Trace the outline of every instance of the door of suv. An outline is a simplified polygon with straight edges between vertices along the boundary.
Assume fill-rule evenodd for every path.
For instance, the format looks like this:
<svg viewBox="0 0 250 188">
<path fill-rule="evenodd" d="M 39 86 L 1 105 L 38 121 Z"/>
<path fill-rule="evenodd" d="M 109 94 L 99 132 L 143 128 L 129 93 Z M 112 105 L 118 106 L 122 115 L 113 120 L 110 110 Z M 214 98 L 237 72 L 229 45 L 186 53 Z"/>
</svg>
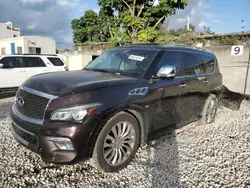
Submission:
<svg viewBox="0 0 250 188">
<path fill-rule="evenodd" d="M 34 57 L 30 56 L 32 57 L 23 57 L 24 65 L 26 68 L 26 79 L 27 79 L 35 75 L 48 72 L 48 68 L 40 57 Z"/>
<path fill-rule="evenodd" d="M 184 107 L 181 102 L 181 99 L 185 92 L 185 88 L 182 87 L 183 82 L 184 84 L 185 79 L 182 75 L 182 70 L 183 52 L 173 51 L 166 51 L 159 63 L 157 65 L 155 71 L 156 73 L 162 66 L 169 65 L 175 65 L 177 74 L 176 73 L 176 78 L 167 79 L 163 79 L 159 80 L 150 87 L 152 87 L 150 92 L 152 97 L 154 95 L 155 100 L 152 101 L 151 108 L 152 109 L 151 113 L 153 118 L 152 122 L 153 126 L 153 130 L 157 130 L 177 123 L 181 121 L 179 117 L 180 109 Z"/>
<path fill-rule="evenodd" d="M 204 64 L 205 68 L 205 78 L 203 83 L 207 92 L 211 92 L 213 90 L 217 87 L 221 85 L 221 82 L 222 76 L 220 72 L 216 71 L 216 61 L 213 56 L 205 54 L 201 54 L 203 55 L 200 55 Z"/>
<path fill-rule="evenodd" d="M 9 57 L 3 57 L 0 61 L 1 65 L 2 63 L 4 67 L 0 68 L 0 88 L 7 88 L 14 87 L 18 87 L 25 81 L 26 77 L 26 70 L 23 66 L 23 63 L 21 58 L 13 56 Z"/>
<path fill-rule="evenodd" d="M 209 89 L 208 89 L 206 84 L 207 82 L 207 78 L 205 72 L 205 66 L 201 59 L 200 54 L 191 52 L 186 52 L 185 55 L 183 67 L 183 75 L 185 78 L 185 94 L 183 97 L 182 103 L 185 108 L 183 108 L 183 112 L 181 114 L 181 119 L 183 119 L 183 121 L 187 121 L 197 117 L 201 115 L 204 105 L 209 93 Z"/>
</svg>

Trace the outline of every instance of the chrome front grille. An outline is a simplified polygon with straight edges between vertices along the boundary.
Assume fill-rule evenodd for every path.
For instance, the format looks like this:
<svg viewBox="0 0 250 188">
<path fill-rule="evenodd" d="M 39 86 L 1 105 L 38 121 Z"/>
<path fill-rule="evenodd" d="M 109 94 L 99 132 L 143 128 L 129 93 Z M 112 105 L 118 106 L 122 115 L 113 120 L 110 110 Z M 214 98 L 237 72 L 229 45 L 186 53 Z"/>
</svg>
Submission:
<svg viewBox="0 0 250 188">
<path fill-rule="evenodd" d="M 22 89 L 20 89 L 17 91 L 16 98 L 16 105 L 18 112 L 27 117 L 39 120 L 43 120 L 45 111 L 50 99 L 40 96 L 37 95 Z"/>
</svg>

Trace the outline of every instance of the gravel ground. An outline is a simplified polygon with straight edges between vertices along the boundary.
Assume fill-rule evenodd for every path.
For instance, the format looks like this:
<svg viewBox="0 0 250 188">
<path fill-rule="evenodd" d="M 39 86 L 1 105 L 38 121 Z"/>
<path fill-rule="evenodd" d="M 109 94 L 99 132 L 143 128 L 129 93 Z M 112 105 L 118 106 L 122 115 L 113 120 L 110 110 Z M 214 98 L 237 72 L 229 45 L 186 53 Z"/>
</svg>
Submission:
<svg viewBox="0 0 250 188">
<path fill-rule="evenodd" d="M 152 142 L 140 149 L 134 161 L 124 170 L 118 173 L 112 174 L 108 173 L 104 174 L 99 172 L 87 164 L 70 166 L 58 166 L 42 162 L 39 156 L 18 145 L 11 135 L 9 130 L 10 120 L 8 112 L 10 108 L 13 98 L 9 98 L 0 100 L 0 184 L 3 187 L 86 187 L 243 187 L 250 187 L 250 102 L 243 101 L 240 111 L 234 112 L 228 109 L 220 109 L 215 123 L 208 126 L 203 125 L 196 122 L 181 128 L 157 140 Z"/>
</svg>

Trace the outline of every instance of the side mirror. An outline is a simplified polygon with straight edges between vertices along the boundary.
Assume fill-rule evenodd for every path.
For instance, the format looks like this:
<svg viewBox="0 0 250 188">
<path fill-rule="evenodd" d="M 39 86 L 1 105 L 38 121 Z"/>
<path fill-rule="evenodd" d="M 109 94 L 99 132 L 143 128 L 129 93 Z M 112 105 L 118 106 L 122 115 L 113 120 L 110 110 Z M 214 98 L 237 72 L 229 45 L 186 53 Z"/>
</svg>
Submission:
<svg viewBox="0 0 250 188">
<path fill-rule="evenodd" d="M 0 63 L 0 68 L 3 68 L 3 64 Z"/>
<path fill-rule="evenodd" d="M 156 76 L 159 78 L 174 78 L 176 75 L 176 67 L 172 65 L 166 65 L 162 67 L 161 67 L 159 71 L 157 72 Z"/>
</svg>

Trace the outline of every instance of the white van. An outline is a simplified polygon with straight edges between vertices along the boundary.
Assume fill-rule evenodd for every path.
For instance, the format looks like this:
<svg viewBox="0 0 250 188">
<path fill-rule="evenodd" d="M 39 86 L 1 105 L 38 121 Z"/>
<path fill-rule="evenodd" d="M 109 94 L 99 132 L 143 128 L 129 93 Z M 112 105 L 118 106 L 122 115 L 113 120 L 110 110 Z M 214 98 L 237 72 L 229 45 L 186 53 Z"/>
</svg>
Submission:
<svg viewBox="0 0 250 188">
<path fill-rule="evenodd" d="M 15 89 L 19 87 L 24 81 L 32 76 L 42 73 L 60 71 L 68 71 L 68 67 L 62 58 L 61 58 L 56 55 L 39 55 L 24 54 L 22 55 L 6 55 L 0 56 L 0 93 L 5 92 L 12 91 L 12 89 Z"/>
</svg>

